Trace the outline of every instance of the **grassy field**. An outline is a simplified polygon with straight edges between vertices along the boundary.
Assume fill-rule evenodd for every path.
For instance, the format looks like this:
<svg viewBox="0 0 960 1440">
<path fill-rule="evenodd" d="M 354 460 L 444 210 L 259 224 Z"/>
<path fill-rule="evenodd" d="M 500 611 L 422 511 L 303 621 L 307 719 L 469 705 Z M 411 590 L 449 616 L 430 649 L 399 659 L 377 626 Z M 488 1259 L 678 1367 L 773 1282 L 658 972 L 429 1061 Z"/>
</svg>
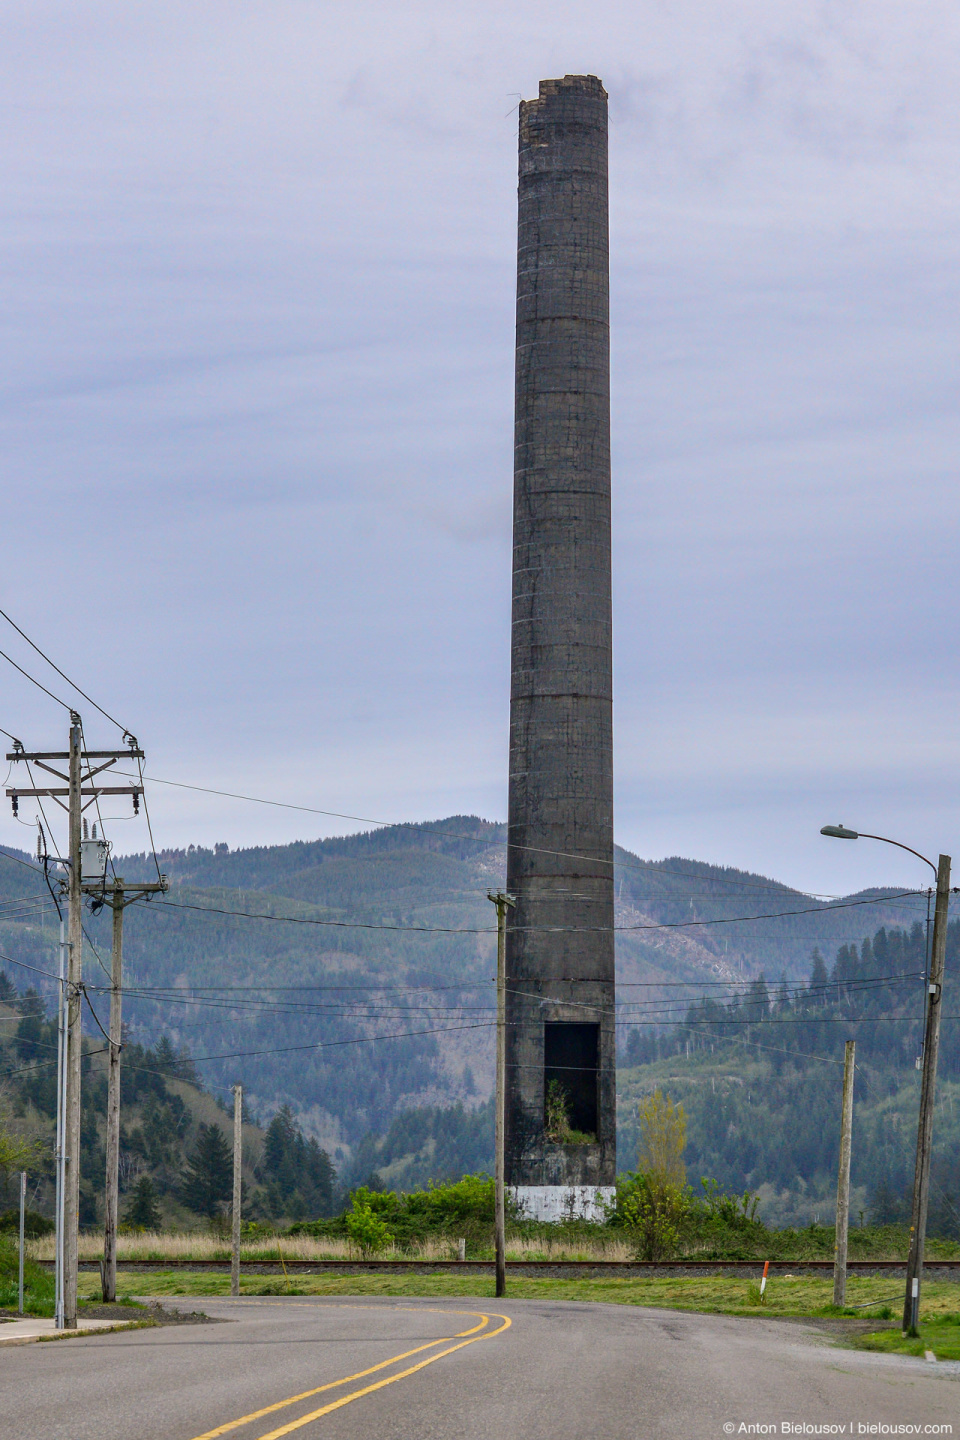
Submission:
<svg viewBox="0 0 960 1440">
<path fill-rule="evenodd" d="M 774 1276 L 769 1280 L 762 1306 L 756 1280 L 719 1275 L 702 1277 L 552 1279 L 507 1277 L 510 1298 L 601 1302 L 709 1313 L 778 1318 L 872 1318 L 893 1322 L 892 1328 L 847 1337 L 858 1348 L 923 1357 L 929 1351 L 939 1360 L 960 1360 L 960 1314 L 956 1309 L 960 1292 L 956 1283 L 930 1282 L 923 1287 L 919 1338 L 903 1338 L 898 1324 L 903 1300 L 897 1282 L 885 1276 L 848 1276 L 846 1310 L 838 1311 L 832 1304 L 832 1278 Z M 283 1277 L 241 1276 L 241 1293 L 246 1296 L 300 1295 L 471 1298 L 486 1302 L 494 1298 L 493 1276 L 470 1274 L 394 1274 L 383 1272 L 363 1275 L 326 1275 Z M 230 1276 L 225 1273 L 172 1271 L 147 1274 L 118 1274 L 118 1297 L 197 1299 L 230 1294 Z M 81 1302 L 99 1299 L 99 1277 L 86 1271 L 79 1276 Z"/>
<path fill-rule="evenodd" d="M 878 1302 L 874 1308 L 837 1312 L 832 1305 L 832 1278 L 800 1277 L 793 1279 L 777 1276 L 768 1281 L 764 1305 L 759 1305 L 757 1281 L 727 1276 L 702 1277 L 549 1279 L 508 1277 L 508 1294 L 516 1298 L 595 1301 L 726 1314 L 784 1317 L 855 1315 L 898 1318 L 902 1301 L 897 1282 L 882 1276 L 848 1277 L 849 1307 Z M 443 1273 L 297 1276 L 285 1282 L 282 1276 L 241 1276 L 242 1295 L 363 1295 L 492 1298 L 494 1291 L 493 1276 Z M 183 1271 L 118 1274 L 118 1294 L 153 1298 L 229 1295 L 230 1275 Z M 950 1283 L 930 1283 L 924 1286 L 921 1323 L 955 1312 L 959 1287 Z M 99 1277 L 86 1271 L 80 1275 L 81 1294 L 92 1297 L 99 1293 Z"/>
</svg>

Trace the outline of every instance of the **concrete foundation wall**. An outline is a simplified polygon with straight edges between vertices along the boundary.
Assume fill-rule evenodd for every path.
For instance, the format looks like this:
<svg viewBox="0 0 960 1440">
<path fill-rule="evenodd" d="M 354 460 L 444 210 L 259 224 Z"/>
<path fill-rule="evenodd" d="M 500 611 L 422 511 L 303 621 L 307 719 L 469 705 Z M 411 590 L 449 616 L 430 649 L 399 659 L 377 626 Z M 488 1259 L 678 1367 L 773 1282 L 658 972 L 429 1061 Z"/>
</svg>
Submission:
<svg viewBox="0 0 960 1440">
<path fill-rule="evenodd" d="M 615 1186 L 595 1187 L 564 1185 L 560 1186 L 519 1186 L 512 1189 L 511 1196 L 521 1209 L 525 1218 L 551 1222 L 579 1219 L 601 1223 L 606 1219 L 606 1207 L 613 1204 L 616 1192 Z"/>
<path fill-rule="evenodd" d="M 607 96 L 595 76 L 570 76 L 541 83 L 539 99 L 520 105 L 520 129 L 512 657 L 507 888 L 517 899 L 507 937 L 507 1182 L 518 1186 L 606 1186 L 615 1175 L 615 1045 L 614 1012 L 612 695 L 607 148 Z M 599 1024 L 596 1142 L 573 1145 L 553 1143 L 544 1134 L 544 1025 L 548 1022 Z"/>
</svg>

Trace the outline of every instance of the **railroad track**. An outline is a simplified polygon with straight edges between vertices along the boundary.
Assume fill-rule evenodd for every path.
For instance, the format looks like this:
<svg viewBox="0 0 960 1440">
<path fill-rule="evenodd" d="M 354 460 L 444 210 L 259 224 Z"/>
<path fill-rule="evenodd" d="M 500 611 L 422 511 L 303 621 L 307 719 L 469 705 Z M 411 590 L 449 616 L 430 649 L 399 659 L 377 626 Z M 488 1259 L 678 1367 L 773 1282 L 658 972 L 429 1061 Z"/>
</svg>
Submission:
<svg viewBox="0 0 960 1440">
<path fill-rule="evenodd" d="M 623 1277 L 703 1276 L 713 1274 L 756 1276 L 764 1261 L 685 1260 L 670 1262 L 615 1261 L 507 1260 L 508 1272 L 534 1277 L 574 1278 L 585 1275 Z M 241 1259 L 241 1273 L 286 1275 L 388 1273 L 492 1273 L 494 1260 L 305 1260 L 299 1259 L 255 1260 Z M 144 1273 L 154 1271 L 230 1272 L 230 1259 L 118 1260 L 119 1271 Z M 770 1274 L 832 1274 L 833 1260 L 770 1261 Z M 884 1274 L 906 1276 L 905 1260 L 856 1260 L 848 1262 L 848 1275 Z M 923 1266 L 927 1278 L 960 1281 L 960 1260 L 931 1260 Z M 80 1270 L 98 1271 L 100 1260 L 80 1260 Z M 44 1260 L 43 1264 L 52 1268 L 53 1262 Z"/>
</svg>

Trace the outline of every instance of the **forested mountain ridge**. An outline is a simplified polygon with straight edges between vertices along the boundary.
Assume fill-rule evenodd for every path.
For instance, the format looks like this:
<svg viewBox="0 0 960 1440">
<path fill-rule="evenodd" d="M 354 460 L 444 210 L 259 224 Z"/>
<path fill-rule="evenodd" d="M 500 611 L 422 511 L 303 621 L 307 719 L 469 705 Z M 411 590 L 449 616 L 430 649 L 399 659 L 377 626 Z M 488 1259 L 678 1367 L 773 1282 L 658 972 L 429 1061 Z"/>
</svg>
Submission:
<svg viewBox="0 0 960 1440">
<path fill-rule="evenodd" d="M 334 918 L 416 924 L 416 913 L 426 905 L 435 914 L 431 923 L 442 924 L 442 908 L 467 906 L 476 923 L 490 925 L 486 893 L 491 879 L 504 879 L 506 826 L 471 816 L 452 816 L 440 821 L 393 826 L 325 840 L 231 851 L 225 846 L 159 852 L 159 866 L 178 886 L 245 897 L 251 891 L 327 908 Z M 873 932 L 879 924 L 902 926 L 924 911 L 923 897 L 901 899 L 889 886 L 836 898 L 836 909 L 767 876 L 678 857 L 649 862 L 618 846 L 615 850 L 615 885 L 620 925 L 676 926 L 693 945 L 689 962 L 726 965 L 749 976 L 760 971 L 804 975 L 814 946 L 829 950 Z M 666 935 L 624 928 L 617 940 L 650 949 L 652 958 L 663 957 Z M 141 854 L 116 861 L 128 878 L 155 878 L 154 858 Z"/>
<path fill-rule="evenodd" d="M 405 826 L 336 840 L 244 851 L 190 849 L 160 857 L 172 884 L 168 898 L 127 912 L 125 1009 L 132 1041 L 149 1048 L 164 1034 L 175 1053 L 188 1049 L 207 1087 L 242 1079 L 256 1115 L 265 1119 L 289 1103 L 291 1122 L 330 1149 L 347 1184 L 378 1172 L 385 1183 L 400 1187 L 490 1165 L 494 940 L 487 890 L 504 883 L 504 829 L 468 816 L 428 826 Z M 758 1189 L 771 1218 L 807 1217 L 825 1209 L 835 1179 L 837 1060 L 847 1033 L 861 1044 L 853 1175 L 859 1207 L 898 1210 L 912 1155 L 924 929 L 911 922 L 926 911 L 926 896 L 862 895 L 828 908 L 767 878 L 678 859 L 654 863 L 617 851 L 620 1167 L 635 1163 L 635 1100 L 658 1082 L 671 1089 L 689 1110 L 689 1173 L 713 1175 L 726 1187 Z M 48 976 L 55 964 L 56 914 L 36 869 L 22 855 L 0 865 L 0 963 L 52 995 Z M 938 1184 L 953 1195 L 945 1145 L 953 1145 L 955 1034 L 945 1027 L 942 1103 L 938 1101 Z M 104 1015 L 109 917 L 87 914 L 85 969 L 89 995 Z M 115 862 L 127 879 L 148 878 L 153 861 L 140 855 Z M 957 925 L 950 926 L 948 975 L 960 964 Z M 19 971 L 11 960 L 48 974 Z"/>
<path fill-rule="evenodd" d="M 127 911 L 125 1014 L 133 1037 L 146 1046 L 165 1033 L 195 1057 L 199 1072 L 211 1086 L 243 1080 L 254 1114 L 269 1115 L 288 1102 L 302 1125 L 345 1164 L 365 1134 L 386 1132 L 395 1115 L 413 1109 L 482 1102 L 492 1088 L 493 918 L 486 891 L 504 882 L 505 827 L 466 815 L 434 823 L 398 826 L 327 840 L 231 851 L 225 846 L 161 852 L 159 865 L 172 881 L 169 897 Z M 815 944 L 829 952 L 884 923 L 908 924 L 925 898 L 853 897 L 845 908 L 824 910 L 795 890 L 762 876 L 677 858 L 650 863 L 616 850 L 617 950 L 622 1019 L 629 1000 L 667 998 L 679 981 L 713 983 L 754 975 L 805 974 Z M 0 861 L 0 950 L 23 963 L 54 969 L 57 915 L 34 866 Z M 85 969 L 93 998 L 106 979 L 93 947 L 105 956 L 110 944 L 108 916 L 90 914 Z M 116 870 L 130 880 L 156 877 L 152 856 L 117 857 Z"/>
</svg>

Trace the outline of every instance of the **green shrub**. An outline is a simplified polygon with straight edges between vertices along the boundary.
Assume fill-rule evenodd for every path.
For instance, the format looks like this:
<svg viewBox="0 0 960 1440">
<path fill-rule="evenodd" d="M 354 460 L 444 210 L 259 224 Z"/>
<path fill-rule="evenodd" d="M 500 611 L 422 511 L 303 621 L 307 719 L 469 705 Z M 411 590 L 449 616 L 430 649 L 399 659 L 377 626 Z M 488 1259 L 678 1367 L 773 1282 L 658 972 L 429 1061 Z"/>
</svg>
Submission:
<svg viewBox="0 0 960 1440">
<path fill-rule="evenodd" d="M 393 1237 L 386 1223 L 358 1193 L 353 1198 L 353 1209 L 346 1217 L 346 1226 L 349 1236 L 360 1252 L 362 1258 L 370 1258 L 387 1248 L 393 1243 Z"/>
<path fill-rule="evenodd" d="M 722 1194 L 715 1179 L 702 1178 L 701 1185 L 704 1193 L 702 1202 L 709 1214 L 729 1228 L 740 1231 L 749 1231 L 763 1224 L 756 1219 L 759 1197 L 746 1192 L 741 1196 Z"/>
<path fill-rule="evenodd" d="M 317 1237 L 349 1234 L 349 1217 L 358 1206 L 365 1206 L 385 1223 L 398 1244 L 408 1244 L 436 1234 L 462 1237 L 479 1244 L 492 1243 L 494 1216 L 494 1182 L 489 1175 L 481 1173 L 461 1177 L 457 1182 L 430 1185 L 425 1189 L 402 1194 L 392 1191 L 374 1191 L 363 1185 L 350 1193 L 351 1209 L 334 1219 L 297 1222 L 289 1228 L 289 1235 L 309 1234 Z M 510 1218 L 516 1219 L 516 1206 L 507 1198 L 507 1213 Z"/>
<path fill-rule="evenodd" d="M 458 1235 L 492 1226 L 494 1221 L 495 1186 L 492 1178 L 484 1174 L 464 1175 L 459 1181 L 437 1185 L 431 1184 L 426 1191 L 413 1192 L 404 1197 L 407 1215 L 413 1220 L 420 1221 L 426 1229 L 445 1232 L 456 1231 Z"/>
<path fill-rule="evenodd" d="M 690 1210 L 690 1196 L 688 1188 L 639 1171 L 627 1178 L 627 1183 L 621 1186 L 617 1198 L 617 1212 L 621 1222 L 632 1234 L 635 1240 L 638 1258 L 647 1261 L 659 1261 L 675 1254 L 680 1245 L 682 1228 Z"/>
<path fill-rule="evenodd" d="M 559 1080 L 553 1079 L 548 1083 L 545 1101 L 545 1123 L 544 1130 L 546 1138 L 553 1143 L 566 1144 L 593 1144 L 596 1139 L 596 1135 L 571 1128 L 569 1121 L 569 1099 L 567 1089 Z"/>
<path fill-rule="evenodd" d="M 381 1191 L 373 1190 L 365 1186 L 361 1186 L 352 1191 L 350 1197 L 352 1206 L 355 1211 L 359 1205 L 368 1209 L 374 1214 L 380 1216 L 395 1216 L 402 1207 L 405 1197 L 401 1197 L 394 1191 Z"/>
<path fill-rule="evenodd" d="M 26 1209 L 25 1214 L 24 1234 L 27 1238 L 36 1239 L 54 1232 L 55 1227 L 54 1222 L 36 1211 Z M 0 1235 L 19 1235 L 19 1207 L 14 1207 L 0 1214 Z"/>
<path fill-rule="evenodd" d="M 55 1284 L 53 1273 L 38 1265 L 30 1259 L 26 1259 L 24 1269 L 24 1310 L 26 1314 L 41 1316 L 52 1316 L 54 1312 Z M 18 1303 L 18 1246 L 5 1237 L 0 1237 L 0 1308 L 16 1311 Z"/>
<path fill-rule="evenodd" d="M 255 1220 L 241 1220 L 241 1241 L 251 1241 L 264 1238 L 274 1238 L 278 1233 L 275 1227 L 267 1223 Z"/>
</svg>

